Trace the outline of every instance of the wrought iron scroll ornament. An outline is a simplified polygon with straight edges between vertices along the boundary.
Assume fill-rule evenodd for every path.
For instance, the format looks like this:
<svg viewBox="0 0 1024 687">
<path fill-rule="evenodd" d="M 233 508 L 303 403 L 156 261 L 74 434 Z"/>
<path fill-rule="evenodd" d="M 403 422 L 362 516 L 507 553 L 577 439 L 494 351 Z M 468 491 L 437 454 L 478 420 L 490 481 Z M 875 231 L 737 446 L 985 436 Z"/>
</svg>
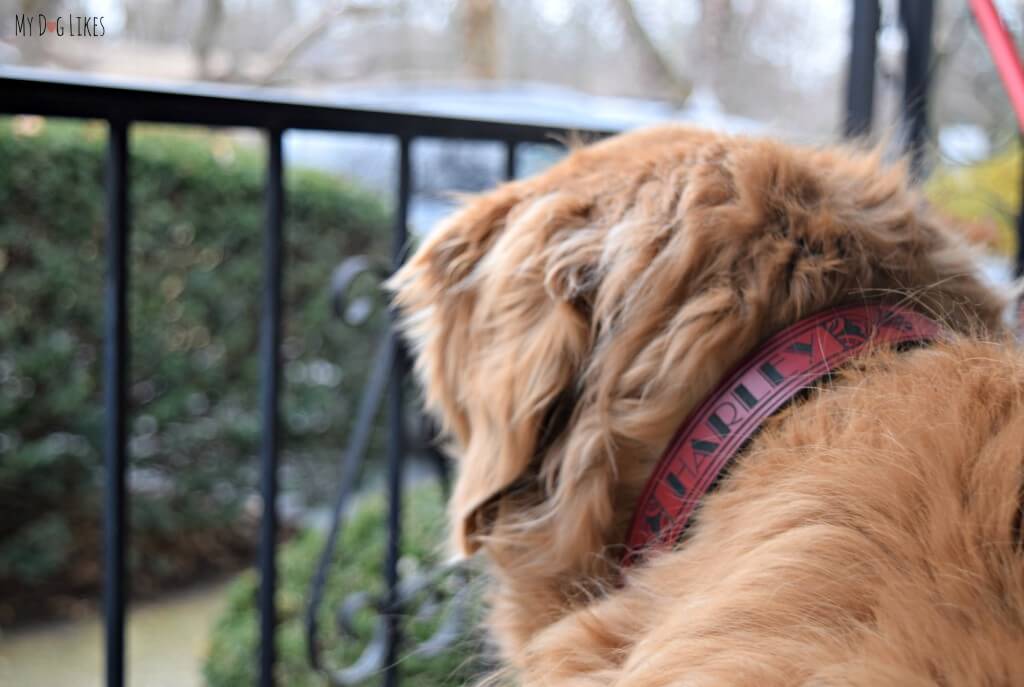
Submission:
<svg viewBox="0 0 1024 687">
<path fill-rule="evenodd" d="M 349 592 L 334 613 L 338 634 L 343 640 L 355 641 L 357 637 L 353 621 L 356 614 L 368 608 L 376 613 L 372 636 L 359 657 L 348 666 L 329 666 L 323 655 L 319 620 L 325 589 L 336 552 L 338 538 L 345 523 L 346 508 L 354 492 L 365 460 L 374 422 L 380 411 L 391 375 L 396 373 L 390 343 L 394 333 L 388 328 L 379 337 L 379 342 L 341 461 L 341 479 L 333 506 L 326 540 L 311 581 L 305 617 L 305 629 L 308 662 L 333 685 L 341 687 L 358 683 L 386 669 L 388 646 L 387 615 L 393 612 L 387 601 L 389 597 L 398 600 L 404 619 L 418 621 L 440 618 L 437 628 L 429 638 L 418 644 L 404 647 L 404 652 L 432 656 L 442 653 L 458 640 L 468 614 L 468 571 L 460 566 L 445 566 L 423 572 L 406 573 L 397 583 L 397 588 L 378 595 L 356 590 Z M 353 256 L 343 261 L 335 270 L 331 280 L 331 302 L 334 314 L 348 326 L 365 327 L 372 321 L 372 315 L 383 306 L 379 284 L 390 272 L 387 262 L 364 256 Z M 449 481 L 446 459 L 434 446 L 435 430 L 421 413 L 416 412 L 410 421 L 402 423 L 410 452 L 418 452 L 428 458 L 447 497 Z M 356 283 L 366 279 L 375 281 L 373 295 L 357 295 Z M 395 537 L 397 533 L 389 530 L 388 537 Z"/>
</svg>

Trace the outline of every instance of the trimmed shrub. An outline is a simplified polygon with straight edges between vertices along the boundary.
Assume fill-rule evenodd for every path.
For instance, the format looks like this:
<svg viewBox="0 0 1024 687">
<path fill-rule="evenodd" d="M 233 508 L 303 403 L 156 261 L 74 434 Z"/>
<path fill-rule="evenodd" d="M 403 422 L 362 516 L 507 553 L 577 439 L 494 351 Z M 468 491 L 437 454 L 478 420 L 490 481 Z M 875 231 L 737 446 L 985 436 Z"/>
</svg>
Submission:
<svg viewBox="0 0 1024 687">
<path fill-rule="evenodd" d="M 259 426 L 257 357 L 261 299 L 264 165 L 259 150 L 228 134 L 169 127 L 134 127 L 129 170 L 131 215 L 130 262 L 130 558 L 134 591 L 141 593 L 238 565 L 239 557 L 251 554 Z M 104 171 L 106 128 L 101 124 L 19 117 L 0 119 L 0 444 L 0 624 L 62 609 L 96 590 L 100 577 L 100 496 L 102 485 L 102 339 L 105 260 Z M 377 198 L 333 177 L 305 170 L 289 170 L 287 180 L 282 412 L 284 487 L 312 499 L 311 488 L 332 482 L 312 475 L 331 474 L 371 355 L 372 339 L 331 321 L 327 289 L 331 270 L 345 255 L 368 252 L 386 255 L 388 212 Z"/>
<path fill-rule="evenodd" d="M 372 635 L 374 615 L 368 611 L 357 614 L 354 624 L 358 639 L 340 638 L 333 617 L 344 597 L 355 591 L 379 594 L 383 587 L 381 572 L 387 538 L 385 526 L 385 501 L 379 492 L 366 497 L 353 511 L 346 528 L 340 536 L 334 565 L 326 583 L 324 601 L 320 609 L 323 655 L 327 666 L 346 667 L 356 659 Z M 323 534 L 306 530 L 283 547 L 278 560 L 279 580 L 278 603 L 280 624 L 277 631 L 278 682 L 292 687 L 323 686 L 327 681 L 308 667 L 303 622 L 310 582 L 324 541 Z M 229 589 L 227 607 L 215 625 L 203 670 L 208 687 L 239 687 L 257 684 L 258 613 L 257 608 L 258 575 L 252 570 L 241 575 Z M 406 575 L 438 566 L 444 516 L 438 488 L 417 487 L 408 492 L 404 501 L 401 571 Z M 469 684 L 482 670 L 480 640 L 473 640 L 470 630 L 476 615 L 471 612 L 469 622 L 457 644 L 441 655 L 427 657 L 408 651 L 400 652 L 399 663 L 403 684 L 434 687 Z M 425 641 L 440 623 L 436 617 L 411 623 L 409 629 L 414 640 Z M 377 675 L 366 684 L 379 682 Z"/>
</svg>

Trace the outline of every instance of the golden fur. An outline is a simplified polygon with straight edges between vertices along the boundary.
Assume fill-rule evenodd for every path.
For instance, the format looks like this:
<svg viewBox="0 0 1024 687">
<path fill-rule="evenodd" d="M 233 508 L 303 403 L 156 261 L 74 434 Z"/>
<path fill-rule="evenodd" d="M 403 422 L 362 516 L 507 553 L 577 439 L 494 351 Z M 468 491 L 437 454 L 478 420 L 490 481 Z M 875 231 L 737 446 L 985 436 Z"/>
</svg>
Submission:
<svg viewBox="0 0 1024 687">
<path fill-rule="evenodd" d="M 522 685 L 1024 685 L 1024 561 L 1018 536 L 1024 457 L 1024 356 L 999 336 L 1004 299 L 981 281 L 967 247 L 928 215 L 900 167 L 884 167 L 875 155 L 845 150 L 811 150 L 680 127 L 658 127 L 581 148 L 547 172 L 477 197 L 430 236 L 391 282 L 429 406 L 443 421 L 460 466 L 450 509 L 455 550 L 464 555 L 483 547 L 493 575 L 489 624 L 504 660 Z M 951 342 L 900 354 L 879 351 L 859 361 L 812 397 L 773 417 L 704 502 L 685 542 L 620 576 L 616 563 L 638 493 L 676 427 L 733 365 L 775 330 L 831 305 L 866 299 L 906 301 L 962 334 Z"/>
</svg>

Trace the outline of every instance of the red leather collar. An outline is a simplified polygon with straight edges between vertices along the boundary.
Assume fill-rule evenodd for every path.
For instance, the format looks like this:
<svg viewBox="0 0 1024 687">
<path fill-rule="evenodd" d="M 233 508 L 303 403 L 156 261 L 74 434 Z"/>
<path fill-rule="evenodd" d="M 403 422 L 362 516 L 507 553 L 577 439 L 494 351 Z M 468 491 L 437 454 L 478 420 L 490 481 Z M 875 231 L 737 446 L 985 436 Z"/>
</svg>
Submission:
<svg viewBox="0 0 1024 687">
<path fill-rule="evenodd" d="M 628 566 L 651 550 L 671 547 L 680 538 L 699 502 L 729 463 L 768 417 L 800 393 L 850 359 L 876 346 L 933 340 L 944 330 L 933 320 L 903 307 L 877 304 L 866 304 L 835 308 L 812 316 L 772 336 L 730 375 L 701 406 L 696 409 L 680 427 L 648 481 L 635 510 L 626 541 L 627 551 L 622 565 Z"/>
</svg>

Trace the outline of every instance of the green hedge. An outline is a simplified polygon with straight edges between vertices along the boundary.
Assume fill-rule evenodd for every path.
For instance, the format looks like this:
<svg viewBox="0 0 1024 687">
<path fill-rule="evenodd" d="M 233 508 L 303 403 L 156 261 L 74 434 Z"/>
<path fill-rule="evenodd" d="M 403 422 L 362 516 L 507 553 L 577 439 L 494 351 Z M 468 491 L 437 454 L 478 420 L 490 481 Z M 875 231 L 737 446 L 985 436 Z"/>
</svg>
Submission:
<svg viewBox="0 0 1024 687">
<path fill-rule="evenodd" d="M 257 355 L 261 285 L 264 165 L 260 146 L 241 144 L 236 137 L 191 129 L 137 127 L 132 130 L 130 169 L 131 236 L 130 343 L 131 564 L 135 591 L 144 592 L 233 565 L 250 554 L 259 423 Z M 33 613 L 60 610 L 64 597 L 94 593 L 99 579 L 99 500 L 102 484 L 102 339 L 105 225 L 103 175 L 107 131 L 102 124 L 21 118 L 0 118 L 0 381 L 0 625 Z M 331 270 L 345 255 L 368 252 L 386 255 L 388 212 L 377 198 L 329 175 L 290 169 L 287 177 L 283 427 L 285 489 L 332 484 L 334 465 L 371 354 L 372 338 L 331 321 L 326 290 Z"/>
<path fill-rule="evenodd" d="M 347 666 L 357 658 L 372 632 L 373 616 L 369 612 L 356 616 L 357 641 L 339 638 L 333 616 L 341 600 L 352 591 L 379 593 L 382 588 L 381 572 L 386 542 L 384 500 L 379 493 L 366 498 L 354 512 L 340 539 L 320 614 L 324 659 L 329 666 Z M 322 534 L 308 530 L 282 548 L 278 561 L 279 576 L 278 683 L 292 687 L 322 687 L 327 682 L 307 666 L 303 616 L 311 578 L 324 541 Z M 227 607 L 215 625 L 203 670 L 208 687 L 243 687 L 256 684 L 258 623 L 256 595 L 258 579 L 253 570 L 244 574 L 229 588 Z M 478 657 L 484 654 L 480 638 L 471 631 L 476 615 L 472 612 L 462 637 L 451 649 L 436 657 L 426 657 L 407 650 L 400 652 L 399 663 L 403 684 L 431 687 L 471 684 L 484 668 Z M 402 572 L 407 575 L 418 570 L 428 570 L 438 564 L 444 517 L 439 490 L 422 486 L 411 490 L 404 501 Z M 438 618 L 413 623 L 409 629 L 416 640 L 425 640 L 436 627 Z M 375 676 L 367 684 L 380 682 Z"/>
</svg>

